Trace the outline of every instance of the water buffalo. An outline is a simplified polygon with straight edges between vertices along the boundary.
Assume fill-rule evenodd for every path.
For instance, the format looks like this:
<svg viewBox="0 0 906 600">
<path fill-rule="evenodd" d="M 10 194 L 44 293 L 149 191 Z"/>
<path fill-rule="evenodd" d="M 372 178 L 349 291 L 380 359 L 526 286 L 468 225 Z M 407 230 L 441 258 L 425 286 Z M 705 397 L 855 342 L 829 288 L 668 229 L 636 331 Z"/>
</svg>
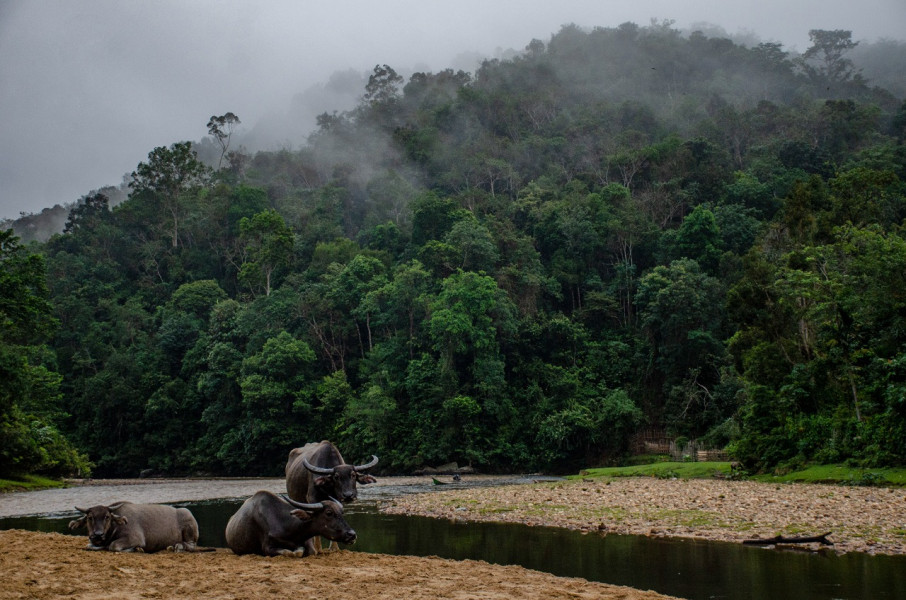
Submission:
<svg viewBox="0 0 906 600">
<path fill-rule="evenodd" d="M 357 497 L 357 483 L 368 484 L 377 481 L 374 477 L 363 472 L 378 464 L 378 457 L 373 455 L 372 460 L 365 464 L 357 466 L 346 464 L 338 449 L 330 442 L 325 440 L 318 443 L 309 443 L 302 447 L 290 451 L 285 469 L 286 477 L 286 486 L 289 497 L 297 501 L 311 503 L 336 498 L 346 504 L 354 501 Z M 317 553 L 321 548 L 320 538 L 316 537 L 306 544 L 310 552 Z M 335 544 L 331 543 L 331 548 L 335 548 Z"/>
<path fill-rule="evenodd" d="M 357 497 L 357 483 L 368 484 L 377 481 L 374 477 L 363 472 L 378 464 L 378 456 L 372 456 L 372 460 L 366 464 L 355 466 L 346 464 L 338 449 L 329 440 L 318 443 L 310 443 L 290 451 L 285 469 L 286 477 L 286 487 L 290 498 L 302 502 L 316 502 L 330 498 L 336 498 L 345 504 L 354 501 Z"/>
<path fill-rule="evenodd" d="M 197 542 L 199 535 L 198 524 L 189 509 L 153 504 L 134 504 L 130 502 L 118 502 L 107 506 L 99 505 L 87 509 L 75 508 L 83 514 L 80 518 L 70 521 L 69 528 L 73 530 L 83 526 L 87 527 L 89 543 L 85 550 L 105 550 L 121 552 L 156 552 L 166 549 L 177 551 L 198 551 Z"/>
<path fill-rule="evenodd" d="M 301 557 L 314 553 L 309 541 L 315 536 L 324 536 L 331 540 L 353 544 L 357 536 L 344 519 L 342 504 L 332 499 L 314 503 L 300 503 L 285 497 L 278 496 L 268 491 L 260 491 L 245 501 L 236 513 L 229 519 L 225 533 L 227 545 L 236 555 L 257 554 L 267 556 L 283 555 Z"/>
</svg>

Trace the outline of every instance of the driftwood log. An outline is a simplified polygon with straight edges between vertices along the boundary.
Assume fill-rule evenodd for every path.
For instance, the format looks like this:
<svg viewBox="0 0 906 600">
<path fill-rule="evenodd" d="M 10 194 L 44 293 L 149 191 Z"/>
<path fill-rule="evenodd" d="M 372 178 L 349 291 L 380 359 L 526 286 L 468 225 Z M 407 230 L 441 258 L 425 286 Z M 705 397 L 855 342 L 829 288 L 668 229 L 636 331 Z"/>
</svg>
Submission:
<svg viewBox="0 0 906 600">
<path fill-rule="evenodd" d="M 769 545 L 789 543 L 818 543 L 825 545 L 834 546 L 833 542 L 829 541 L 826 537 L 833 532 L 828 532 L 819 536 L 799 537 L 790 537 L 776 536 L 772 538 L 761 538 L 745 540 L 742 543 L 746 545 Z"/>
</svg>

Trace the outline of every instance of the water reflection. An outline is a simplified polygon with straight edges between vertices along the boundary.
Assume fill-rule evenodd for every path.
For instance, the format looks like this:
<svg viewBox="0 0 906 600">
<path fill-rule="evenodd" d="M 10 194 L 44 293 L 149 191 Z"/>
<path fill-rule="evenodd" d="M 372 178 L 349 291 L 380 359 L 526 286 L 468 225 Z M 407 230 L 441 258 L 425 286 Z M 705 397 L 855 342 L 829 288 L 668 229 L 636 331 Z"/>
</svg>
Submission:
<svg viewBox="0 0 906 600">
<path fill-rule="evenodd" d="M 906 598 L 906 557 L 870 556 L 855 553 L 841 556 L 780 552 L 736 544 L 611 535 L 604 537 L 551 528 L 489 523 L 460 523 L 436 519 L 379 514 L 373 502 L 364 502 L 347 508 L 347 519 L 359 534 L 359 541 L 350 550 L 401 555 L 432 555 L 454 559 L 477 559 L 500 564 L 515 564 L 550 573 L 640 588 L 691 599 L 768 599 L 799 598 L 809 600 Z M 190 508 L 200 524 L 200 545 L 224 547 L 223 533 L 227 520 L 240 506 L 241 500 L 178 504 Z M 69 533 L 65 526 L 74 515 L 1 519 L 0 527 Z"/>
</svg>

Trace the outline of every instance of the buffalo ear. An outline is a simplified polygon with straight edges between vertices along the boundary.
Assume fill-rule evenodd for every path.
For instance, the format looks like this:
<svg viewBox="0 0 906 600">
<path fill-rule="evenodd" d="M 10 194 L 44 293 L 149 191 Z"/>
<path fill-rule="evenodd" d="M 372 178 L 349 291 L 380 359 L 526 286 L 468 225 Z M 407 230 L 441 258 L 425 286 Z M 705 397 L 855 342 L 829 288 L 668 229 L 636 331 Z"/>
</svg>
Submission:
<svg viewBox="0 0 906 600">
<path fill-rule="evenodd" d="M 358 473 L 357 472 L 356 477 L 357 482 L 361 484 L 367 484 L 376 483 L 376 478 L 368 474 Z"/>
<path fill-rule="evenodd" d="M 319 476 L 314 479 L 314 485 L 317 487 L 323 487 L 327 486 L 331 484 L 331 476 Z"/>
<path fill-rule="evenodd" d="M 311 520 L 312 516 L 310 513 L 305 511 L 301 509 L 294 509 L 289 513 L 302 521 L 307 521 Z"/>
<path fill-rule="evenodd" d="M 128 523 L 128 519 L 124 516 L 118 515 L 114 513 L 112 513 L 112 517 L 115 522 L 119 525 L 124 525 Z"/>
<path fill-rule="evenodd" d="M 73 520 L 68 523 L 68 527 L 70 530 L 74 530 L 86 525 L 87 519 L 87 514 L 77 519 Z"/>
</svg>

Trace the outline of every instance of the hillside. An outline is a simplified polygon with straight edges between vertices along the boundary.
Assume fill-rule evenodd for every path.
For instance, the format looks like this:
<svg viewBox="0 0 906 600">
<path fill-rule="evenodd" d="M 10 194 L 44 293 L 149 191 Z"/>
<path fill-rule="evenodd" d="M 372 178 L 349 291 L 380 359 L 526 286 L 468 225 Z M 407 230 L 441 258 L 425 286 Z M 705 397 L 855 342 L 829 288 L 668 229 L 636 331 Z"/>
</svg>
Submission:
<svg viewBox="0 0 906 600">
<path fill-rule="evenodd" d="M 628 23 L 615 28 L 564 27 L 546 43 L 535 39 L 514 59 L 486 61 L 476 72 L 415 73 L 406 81 L 389 65 L 376 65 L 356 109 L 320 115 L 317 130 L 301 150 L 246 154 L 223 146 L 223 167 L 213 170 L 187 141 L 153 149 L 132 175 L 126 199 L 92 193 L 69 213 L 63 233 L 27 248 L 10 242 L 8 255 L 43 263 L 46 295 L 33 268 L 23 288 L 48 301 L 41 325 L 5 338 L 4 363 L 19 387 L 4 389 L 13 422 L 32 424 L 8 429 L 16 464 L 61 472 L 90 460 L 100 474 L 278 474 L 289 448 L 326 437 L 337 442 L 350 462 L 377 453 L 384 469 L 397 472 L 455 461 L 488 471 L 523 469 L 560 471 L 617 461 L 634 450 L 634 435 L 642 429 L 727 450 L 752 471 L 811 461 L 901 465 L 906 447 L 904 353 L 906 246 L 903 238 L 906 103 L 862 77 L 845 53 L 833 54 L 847 32 L 819 32 L 810 51 L 792 57 L 776 43 L 749 47 L 695 33 L 685 37 L 665 23 L 641 27 Z M 58 431 L 78 450 L 55 461 L 34 448 Z"/>
</svg>

